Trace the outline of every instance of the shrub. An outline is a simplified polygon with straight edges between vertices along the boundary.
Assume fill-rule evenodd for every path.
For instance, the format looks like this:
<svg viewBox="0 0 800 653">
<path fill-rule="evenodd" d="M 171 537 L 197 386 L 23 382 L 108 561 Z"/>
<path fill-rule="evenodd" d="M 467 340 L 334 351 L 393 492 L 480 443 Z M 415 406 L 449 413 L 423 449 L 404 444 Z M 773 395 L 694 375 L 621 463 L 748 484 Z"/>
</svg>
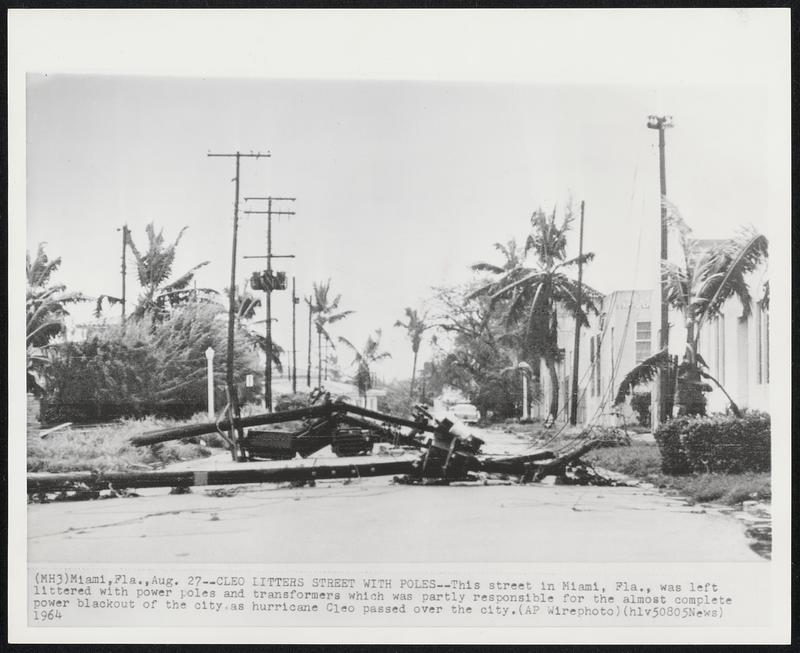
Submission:
<svg viewBox="0 0 800 653">
<path fill-rule="evenodd" d="M 705 417 L 679 417 L 660 426 L 654 434 L 662 455 L 662 471 L 668 474 L 686 474 L 696 472 L 714 472 L 733 473 L 770 471 L 771 426 L 769 414 L 754 411 L 745 413 L 742 419 L 723 414 Z"/>
<path fill-rule="evenodd" d="M 225 376 L 226 329 L 224 321 L 216 319 L 223 311 L 221 306 L 208 303 L 195 303 L 177 309 L 163 322 L 130 319 L 124 326 L 107 327 L 82 342 L 70 342 L 54 347 L 52 361 L 46 371 L 46 394 L 43 400 L 41 421 L 45 423 L 101 421 L 150 415 L 183 419 L 206 409 L 206 348 L 210 346 L 218 353 L 214 367 L 217 388 L 223 387 Z M 237 377 L 252 372 L 260 383 L 260 367 L 254 347 L 240 328 L 235 334 L 234 348 Z M 218 396 L 216 404 L 221 405 L 222 396 Z"/>
</svg>

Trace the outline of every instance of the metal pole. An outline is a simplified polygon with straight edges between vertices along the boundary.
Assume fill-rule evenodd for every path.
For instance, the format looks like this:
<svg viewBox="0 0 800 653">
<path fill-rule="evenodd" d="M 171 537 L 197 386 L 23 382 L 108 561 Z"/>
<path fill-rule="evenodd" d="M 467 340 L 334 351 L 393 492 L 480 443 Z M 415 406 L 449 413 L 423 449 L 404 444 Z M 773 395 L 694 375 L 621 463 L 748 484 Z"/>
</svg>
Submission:
<svg viewBox="0 0 800 653">
<path fill-rule="evenodd" d="M 296 295 L 296 289 L 295 278 L 293 275 L 292 280 L 292 391 L 295 395 L 297 391 L 296 346 L 296 307 L 300 299 Z"/>
<path fill-rule="evenodd" d="M 584 231 L 584 201 L 581 201 L 581 210 L 579 236 L 579 251 L 578 270 L 577 295 L 577 308 L 575 330 L 573 360 L 573 367 L 571 389 L 572 401 L 571 401 L 570 424 L 575 426 L 577 422 L 578 396 L 579 354 L 581 321 L 582 281 L 583 229 Z"/>
</svg>

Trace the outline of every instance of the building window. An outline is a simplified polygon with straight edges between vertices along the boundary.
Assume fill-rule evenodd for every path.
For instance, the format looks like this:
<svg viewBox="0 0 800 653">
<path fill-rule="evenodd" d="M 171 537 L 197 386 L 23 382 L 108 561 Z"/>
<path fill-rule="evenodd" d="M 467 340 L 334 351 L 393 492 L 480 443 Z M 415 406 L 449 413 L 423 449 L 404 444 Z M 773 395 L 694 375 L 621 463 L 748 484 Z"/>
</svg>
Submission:
<svg viewBox="0 0 800 653">
<path fill-rule="evenodd" d="M 757 327 L 757 384 L 763 384 L 769 383 L 769 316 L 768 309 L 763 302 L 759 302 L 757 306 L 757 317 L 756 321 Z"/>
<path fill-rule="evenodd" d="M 596 376 L 595 357 L 595 339 L 592 335 L 589 340 L 590 350 L 590 396 L 595 396 L 595 380 Z"/>
<path fill-rule="evenodd" d="M 635 344 L 636 350 L 635 354 L 636 356 L 635 360 L 636 364 L 641 363 L 651 355 L 651 321 L 636 322 L 636 340 Z"/>
</svg>

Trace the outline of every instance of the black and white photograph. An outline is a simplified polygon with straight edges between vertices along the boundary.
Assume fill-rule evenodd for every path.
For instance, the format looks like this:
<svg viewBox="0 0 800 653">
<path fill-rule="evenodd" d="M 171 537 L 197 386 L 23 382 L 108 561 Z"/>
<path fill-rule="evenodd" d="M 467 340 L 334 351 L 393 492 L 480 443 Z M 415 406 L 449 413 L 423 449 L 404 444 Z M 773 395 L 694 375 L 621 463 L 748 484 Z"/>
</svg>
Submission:
<svg viewBox="0 0 800 653">
<path fill-rule="evenodd" d="M 75 43 L 76 63 L 32 55 L 40 31 L 15 60 L 10 39 L 10 307 L 10 497 L 10 550 L 17 559 L 18 641 L 93 641 L 92 627 L 118 628 L 120 641 L 235 641 L 204 626 L 243 626 L 235 642 L 325 641 L 324 629 L 387 629 L 373 641 L 544 642 L 541 626 L 559 627 L 559 641 L 636 641 L 774 642 L 788 636 L 788 607 L 771 604 L 788 589 L 789 223 L 788 10 L 221 11 L 162 17 L 134 10 L 98 12 L 11 12 L 20 35 L 62 23 L 69 34 L 80 22 L 97 49 Z M 204 67 L 211 54 L 187 63 L 209 30 L 234 43 L 256 32 L 263 30 L 265 52 Z M 447 23 L 454 27 L 454 52 L 489 51 L 470 39 L 482 23 L 499 51 L 457 75 L 432 41 Z M 346 74 L 348 55 L 327 48 L 347 36 L 365 69 Z M 156 53 L 182 19 L 188 29 L 162 63 Z M 299 40 L 283 54 L 270 39 L 283 26 Z M 391 49 L 417 30 L 429 64 L 419 52 Z M 674 71 L 646 36 L 675 48 Z M 547 62 L 537 58 L 536 35 L 557 46 Z M 25 398 L 22 394 L 22 283 L 25 287 Z M 591 29 L 618 43 L 596 54 Z M 299 73 L 293 49 L 308 48 L 306 70 Z M 112 44 L 126 17 L 131 38 Z"/>
</svg>

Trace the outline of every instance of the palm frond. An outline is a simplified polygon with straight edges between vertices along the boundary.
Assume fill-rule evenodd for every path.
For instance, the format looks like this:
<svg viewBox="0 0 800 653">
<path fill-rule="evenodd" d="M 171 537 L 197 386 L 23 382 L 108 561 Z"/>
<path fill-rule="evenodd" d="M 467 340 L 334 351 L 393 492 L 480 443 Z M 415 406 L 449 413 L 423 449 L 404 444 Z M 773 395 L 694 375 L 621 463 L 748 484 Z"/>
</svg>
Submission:
<svg viewBox="0 0 800 653">
<path fill-rule="evenodd" d="M 39 243 L 37 249 L 36 255 L 32 261 L 29 253 L 26 254 L 26 269 L 27 285 L 34 287 L 41 287 L 46 285 L 52 275 L 61 265 L 61 257 L 50 260 L 45 252 L 44 247 L 45 243 Z"/>
<path fill-rule="evenodd" d="M 762 234 L 750 230 L 737 240 L 732 240 L 709 252 L 706 262 L 698 274 L 702 290 L 697 294 L 709 300 L 701 316 L 698 324 L 702 324 L 703 320 L 718 313 L 725 301 L 735 295 L 741 301 L 743 318 L 749 316 L 751 311 L 751 297 L 745 279 L 746 275 L 754 270 L 768 255 L 768 239 Z"/>
<path fill-rule="evenodd" d="M 122 303 L 122 299 L 108 295 L 104 294 L 97 297 L 94 313 L 94 316 L 98 318 L 102 316 L 103 308 L 103 303 L 106 302 L 110 306 Z"/>
<path fill-rule="evenodd" d="M 467 294 L 465 298 L 467 301 L 471 301 L 485 295 L 493 290 L 496 286 L 496 282 L 492 281 Z"/>
<path fill-rule="evenodd" d="M 490 299 L 496 299 L 506 294 L 515 288 L 530 282 L 538 278 L 540 279 L 543 277 L 543 273 L 538 270 L 533 270 L 521 278 L 508 284 L 503 286 L 490 295 Z"/>
<path fill-rule="evenodd" d="M 338 339 L 340 343 L 345 345 L 356 358 L 357 360 L 361 360 L 361 353 L 355 345 L 346 338 L 342 336 L 339 336 Z"/>
<path fill-rule="evenodd" d="M 176 280 L 162 287 L 162 290 L 166 291 L 177 290 L 181 290 L 186 288 L 194 277 L 194 273 L 199 269 L 209 264 L 211 261 L 204 261 L 194 266 L 180 277 Z"/>
<path fill-rule="evenodd" d="M 480 262 L 473 265 L 471 267 L 472 271 L 489 272 L 500 275 L 504 272 L 503 268 L 493 264 L 484 262 Z"/>
<path fill-rule="evenodd" d="M 578 264 L 583 264 L 587 263 L 591 261 L 595 258 L 595 252 L 588 252 L 578 256 L 566 260 L 560 263 L 557 267 L 571 267 Z"/>
<path fill-rule="evenodd" d="M 337 322 L 355 313 L 355 310 L 347 310 L 333 315 L 327 316 L 326 323 L 332 324 Z"/>
<path fill-rule="evenodd" d="M 669 354 L 667 350 L 661 350 L 652 356 L 646 359 L 634 367 L 623 379 L 618 389 L 614 402 L 615 406 L 624 402 L 627 395 L 636 387 L 653 380 L 659 370 L 666 369 L 671 362 Z"/>
<path fill-rule="evenodd" d="M 665 298 L 668 304 L 679 310 L 684 311 L 688 307 L 691 302 L 691 290 L 685 269 L 669 261 L 661 260 L 661 278 L 664 285 L 665 293 Z"/>
<path fill-rule="evenodd" d="M 684 219 L 676 205 L 670 201 L 667 197 L 662 195 L 661 200 L 661 205 L 666 211 L 666 217 L 667 225 L 673 228 L 686 238 L 693 232 Z"/>
</svg>

